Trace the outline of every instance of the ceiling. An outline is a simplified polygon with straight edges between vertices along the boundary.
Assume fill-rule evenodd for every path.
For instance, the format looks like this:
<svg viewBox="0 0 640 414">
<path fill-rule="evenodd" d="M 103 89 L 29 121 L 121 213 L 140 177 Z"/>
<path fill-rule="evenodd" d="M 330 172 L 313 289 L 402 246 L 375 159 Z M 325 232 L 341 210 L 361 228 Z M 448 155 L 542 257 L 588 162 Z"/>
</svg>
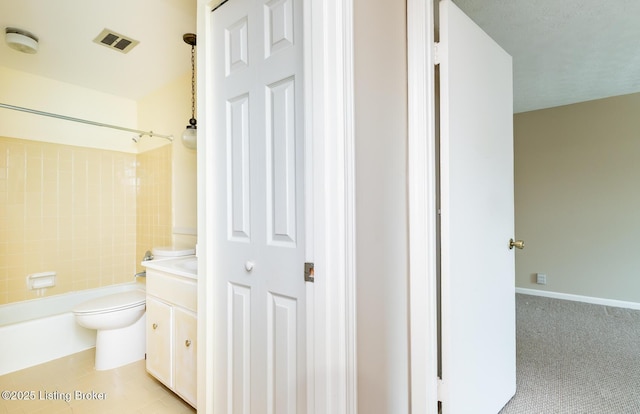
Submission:
<svg viewBox="0 0 640 414">
<path fill-rule="evenodd" d="M 0 65 L 22 71 L 131 99 L 136 100 L 190 71 L 190 46 L 182 40 L 183 33 L 196 33 L 196 0 L 112 0 L 108 1 L 58 0 L 53 1 L 31 0 L 0 0 L 0 28 L 2 36 L 0 43 Z M 39 50 L 37 54 L 24 54 L 9 48 L 4 40 L 4 27 L 14 27 L 28 31 L 39 37 Z M 141 42 L 126 54 L 97 44 L 92 41 L 105 28 Z"/>
<path fill-rule="evenodd" d="M 514 112 L 521 112 L 636 92 L 640 92 L 640 1 L 636 0 L 452 0 L 513 57 L 514 93 Z"/>
<path fill-rule="evenodd" d="M 190 67 L 190 48 L 182 39 L 182 34 L 196 31 L 196 0 L 112 0 L 107 2 L 68 0 L 45 1 L 39 0 L 0 0 L 0 27 L 17 27 L 31 32 L 39 37 L 39 53 L 32 55 L 19 53 L 7 47 L 4 41 L 0 42 L 0 65 L 132 99 L 138 99 L 188 71 Z M 514 73 L 514 111 L 522 112 L 640 91 L 640 0 L 618 0 L 611 2 L 597 0 L 453 0 L 460 7 L 513 57 Z M 92 40 L 105 28 L 140 41 L 127 55 L 96 44 Z"/>
</svg>

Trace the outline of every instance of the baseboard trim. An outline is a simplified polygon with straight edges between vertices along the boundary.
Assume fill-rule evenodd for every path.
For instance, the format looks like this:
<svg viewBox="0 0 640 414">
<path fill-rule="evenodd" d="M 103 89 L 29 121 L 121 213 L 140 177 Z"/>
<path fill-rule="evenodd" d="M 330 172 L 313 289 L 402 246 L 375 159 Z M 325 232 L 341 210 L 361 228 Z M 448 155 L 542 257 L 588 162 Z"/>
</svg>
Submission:
<svg viewBox="0 0 640 414">
<path fill-rule="evenodd" d="M 536 289 L 520 288 L 516 287 L 515 289 L 516 293 L 560 299 L 595 304 L 607 306 L 640 310 L 640 303 L 593 297 L 549 291 L 538 290 Z"/>
</svg>

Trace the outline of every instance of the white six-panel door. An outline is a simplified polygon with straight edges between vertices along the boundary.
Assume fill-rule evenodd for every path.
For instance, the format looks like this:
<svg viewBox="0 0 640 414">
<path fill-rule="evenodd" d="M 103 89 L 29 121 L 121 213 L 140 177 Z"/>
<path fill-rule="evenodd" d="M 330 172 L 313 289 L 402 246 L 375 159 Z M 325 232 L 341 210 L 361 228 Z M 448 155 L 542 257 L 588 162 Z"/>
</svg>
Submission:
<svg viewBox="0 0 640 414">
<path fill-rule="evenodd" d="M 303 102 L 301 0 L 230 0 L 211 13 L 213 71 L 212 78 L 214 149 L 216 199 L 219 203 L 215 220 L 214 251 L 219 252 L 212 261 L 212 273 L 215 277 L 215 328 L 227 334 L 217 336 L 214 353 L 215 412 L 234 414 L 265 413 L 303 413 L 306 409 L 306 348 L 304 260 L 305 255 Z"/>
<path fill-rule="evenodd" d="M 440 57 L 441 154 L 442 291 L 442 380 L 440 394 L 444 414 L 496 414 L 515 393 L 515 316 L 514 251 L 509 249 L 509 239 L 514 237 L 512 68 L 511 57 L 449 0 L 440 2 L 440 44 L 438 50 Z"/>
</svg>

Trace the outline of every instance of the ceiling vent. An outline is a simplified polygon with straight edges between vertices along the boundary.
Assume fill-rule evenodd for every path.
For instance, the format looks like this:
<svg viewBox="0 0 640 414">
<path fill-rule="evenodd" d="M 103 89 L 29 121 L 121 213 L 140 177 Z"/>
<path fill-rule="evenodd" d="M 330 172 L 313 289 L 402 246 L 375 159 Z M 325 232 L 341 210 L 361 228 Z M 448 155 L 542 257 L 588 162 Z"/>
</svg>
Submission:
<svg viewBox="0 0 640 414">
<path fill-rule="evenodd" d="M 127 53 L 136 46 L 139 42 L 108 29 L 104 29 L 93 41 L 98 44 L 105 46 L 111 49 L 116 50 L 123 53 Z"/>
</svg>

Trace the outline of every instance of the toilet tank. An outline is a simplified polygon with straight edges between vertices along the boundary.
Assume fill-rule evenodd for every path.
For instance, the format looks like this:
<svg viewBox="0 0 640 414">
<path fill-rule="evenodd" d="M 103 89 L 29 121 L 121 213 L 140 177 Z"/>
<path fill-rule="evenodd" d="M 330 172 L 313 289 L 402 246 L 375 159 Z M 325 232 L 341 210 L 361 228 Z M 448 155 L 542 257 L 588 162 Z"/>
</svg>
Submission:
<svg viewBox="0 0 640 414">
<path fill-rule="evenodd" d="M 196 254 L 195 253 L 195 248 L 184 247 L 168 246 L 163 246 L 159 247 L 152 248 L 153 260 L 157 260 L 174 258 L 192 255 Z"/>
</svg>

